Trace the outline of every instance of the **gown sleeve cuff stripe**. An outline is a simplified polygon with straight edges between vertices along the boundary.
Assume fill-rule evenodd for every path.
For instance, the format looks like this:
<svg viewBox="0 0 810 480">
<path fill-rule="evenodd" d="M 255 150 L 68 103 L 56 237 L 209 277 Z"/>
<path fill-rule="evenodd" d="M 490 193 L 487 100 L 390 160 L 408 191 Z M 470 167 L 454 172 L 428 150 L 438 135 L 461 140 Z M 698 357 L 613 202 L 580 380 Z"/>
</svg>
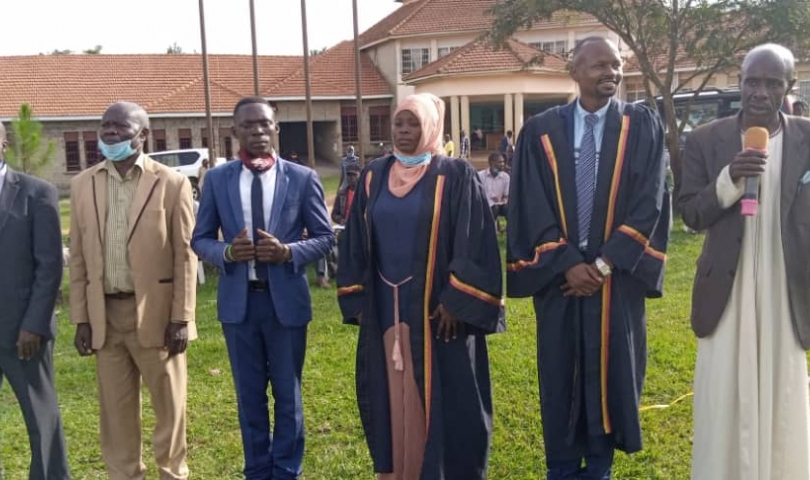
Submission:
<svg viewBox="0 0 810 480">
<path fill-rule="evenodd" d="M 648 245 L 645 249 L 644 253 L 663 262 L 666 262 L 667 258 L 666 254 L 649 246 Z"/>
<path fill-rule="evenodd" d="M 499 298 L 481 290 L 471 285 L 465 283 L 458 279 L 454 274 L 450 274 L 450 282 L 451 286 L 464 293 L 480 300 L 498 307 L 503 304 L 502 299 Z"/>
<path fill-rule="evenodd" d="M 568 243 L 565 239 L 562 238 L 557 241 L 544 243 L 535 248 L 535 255 L 531 261 L 523 260 L 517 260 L 514 262 L 507 264 L 507 270 L 511 272 L 516 272 L 524 268 L 534 266 L 540 263 L 541 254 L 558 248 Z"/>
<path fill-rule="evenodd" d="M 619 231 L 630 237 L 646 248 L 649 244 L 649 239 L 637 230 L 627 225 L 622 225 L 618 227 L 618 231 Z"/>
<path fill-rule="evenodd" d="M 356 284 L 358 285 L 353 285 L 346 287 L 339 287 L 337 291 L 338 296 L 346 295 L 354 293 L 362 292 L 364 289 L 363 285 Z"/>
</svg>

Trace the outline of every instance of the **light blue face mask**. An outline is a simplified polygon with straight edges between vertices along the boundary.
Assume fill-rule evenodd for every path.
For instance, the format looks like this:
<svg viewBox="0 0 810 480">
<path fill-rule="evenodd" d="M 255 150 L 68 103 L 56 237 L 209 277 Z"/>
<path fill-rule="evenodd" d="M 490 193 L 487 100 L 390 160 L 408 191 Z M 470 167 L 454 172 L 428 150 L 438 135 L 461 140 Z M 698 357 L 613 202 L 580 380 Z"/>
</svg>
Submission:
<svg viewBox="0 0 810 480">
<path fill-rule="evenodd" d="M 131 139 L 119 142 L 110 145 L 102 141 L 99 144 L 99 148 L 103 156 L 107 159 L 114 162 L 119 162 L 125 160 L 135 154 L 136 150 L 131 145 L 132 141 L 140 134 L 140 131 Z"/>
<path fill-rule="evenodd" d="M 432 154 L 429 152 L 425 152 L 424 154 L 416 156 L 407 156 L 400 153 L 394 152 L 394 156 L 402 163 L 407 166 L 416 166 L 425 164 L 429 163 L 432 158 Z"/>
</svg>

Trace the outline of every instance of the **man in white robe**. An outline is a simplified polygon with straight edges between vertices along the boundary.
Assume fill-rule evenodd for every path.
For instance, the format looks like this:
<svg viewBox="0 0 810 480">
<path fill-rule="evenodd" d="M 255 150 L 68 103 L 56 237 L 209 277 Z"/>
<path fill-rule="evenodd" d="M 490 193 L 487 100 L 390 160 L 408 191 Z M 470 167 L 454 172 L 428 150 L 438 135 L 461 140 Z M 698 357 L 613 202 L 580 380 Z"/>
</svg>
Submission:
<svg viewBox="0 0 810 480">
<path fill-rule="evenodd" d="M 742 111 L 739 116 L 715 121 L 690 133 L 683 161 L 682 185 L 678 202 L 687 226 L 708 232 L 698 263 L 693 294 L 692 327 L 699 338 L 694 390 L 694 431 L 692 480 L 810 480 L 810 404 L 805 350 L 810 346 L 810 121 L 780 114 L 779 108 L 795 80 L 794 55 L 779 45 L 759 46 L 748 53 L 741 68 Z M 741 202 L 747 177 L 759 179 L 758 210 L 756 216 L 741 216 Z M 744 131 L 752 126 L 768 129 L 769 139 L 766 151 L 742 148 Z"/>
</svg>

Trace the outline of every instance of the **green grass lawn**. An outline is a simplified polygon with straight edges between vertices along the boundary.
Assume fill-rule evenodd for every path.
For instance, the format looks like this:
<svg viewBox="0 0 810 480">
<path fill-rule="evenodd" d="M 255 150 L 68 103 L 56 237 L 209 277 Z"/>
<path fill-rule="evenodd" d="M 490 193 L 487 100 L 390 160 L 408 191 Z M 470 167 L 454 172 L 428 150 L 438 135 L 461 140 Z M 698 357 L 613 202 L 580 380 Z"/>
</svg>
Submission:
<svg viewBox="0 0 810 480">
<path fill-rule="evenodd" d="M 354 356 L 357 330 L 341 324 L 333 290 L 313 288 L 314 320 L 310 326 L 303 388 L 307 439 L 304 473 L 305 480 L 374 479 L 355 404 L 354 381 Z M 508 332 L 490 337 L 489 346 L 495 410 L 495 422 L 489 479 L 542 479 L 545 471 L 538 399 L 534 316 L 530 300 L 508 300 Z M 220 326 L 216 318 L 215 281 L 210 281 L 198 290 L 197 320 L 200 337 L 189 349 L 189 463 L 193 478 L 210 479 L 242 478 L 242 455 L 232 378 Z M 648 302 L 649 358 L 643 405 L 667 404 L 691 389 L 696 343 L 688 324 L 692 275 L 702 237 L 683 234 L 678 225 L 673 231 L 664 299 Z M 65 308 L 59 314 L 59 335 L 55 349 L 56 380 L 63 414 L 72 471 L 75 479 L 106 479 L 98 442 L 98 411 L 94 359 L 79 358 L 72 345 L 73 327 L 69 325 Z M 645 450 L 632 456 L 617 455 L 615 479 L 688 479 L 691 450 L 691 398 L 668 408 L 643 411 Z M 10 387 L 0 388 L 0 452 L 7 480 L 26 479 L 29 456 L 25 428 Z M 148 478 L 156 478 L 150 443 L 153 422 L 148 393 L 144 389 L 144 459 L 149 468 Z M 337 189 L 337 178 L 325 178 L 327 193 Z"/>
</svg>

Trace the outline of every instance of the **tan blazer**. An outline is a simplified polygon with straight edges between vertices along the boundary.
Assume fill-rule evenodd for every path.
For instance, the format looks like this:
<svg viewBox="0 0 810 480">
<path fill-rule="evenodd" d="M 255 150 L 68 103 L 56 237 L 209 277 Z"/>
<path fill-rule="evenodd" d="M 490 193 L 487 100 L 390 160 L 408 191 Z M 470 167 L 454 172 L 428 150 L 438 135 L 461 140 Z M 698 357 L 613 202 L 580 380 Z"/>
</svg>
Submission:
<svg viewBox="0 0 810 480">
<path fill-rule="evenodd" d="M 742 149 L 741 127 L 737 116 L 716 121 L 695 130 L 688 137 L 682 164 L 682 181 L 677 205 L 686 224 L 695 230 L 707 230 L 703 250 L 698 260 L 692 298 L 692 328 L 698 337 L 706 337 L 714 331 L 729 301 L 741 250 L 744 223 L 741 215 L 739 202 L 730 208 L 722 209 L 716 196 L 716 181 L 720 173 Z M 781 235 L 786 267 L 792 323 L 798 339 L 805 350 L 810 349 L 810 120 L 786 115 L 784 121 L 783 162 L 781 176 Z"/>
<path fill-rule="evenodd" d="M 131 209 L 128 244 L 128 256 L 136 296 L 138 334 L 142 347 L 163 347 L 166 327 L 170 321 L 189 322 L 189 339 L 196 338 L 195 316 L 197 259 L 190 246 L 194 222 L 192 190 L 187 178 L 167 167 L 146 157 Z M 79 174 L 71 180 L 70 275 L 70 310 L 72 323 L 90 323 L 93 331 L 92 348 L 99 349 L 103 346 L 106 334 L 106 312 L 104 291 L 103 242 L 106 229 L 107 207 L 107 173 L 99 164 Z"/>
</svg>

